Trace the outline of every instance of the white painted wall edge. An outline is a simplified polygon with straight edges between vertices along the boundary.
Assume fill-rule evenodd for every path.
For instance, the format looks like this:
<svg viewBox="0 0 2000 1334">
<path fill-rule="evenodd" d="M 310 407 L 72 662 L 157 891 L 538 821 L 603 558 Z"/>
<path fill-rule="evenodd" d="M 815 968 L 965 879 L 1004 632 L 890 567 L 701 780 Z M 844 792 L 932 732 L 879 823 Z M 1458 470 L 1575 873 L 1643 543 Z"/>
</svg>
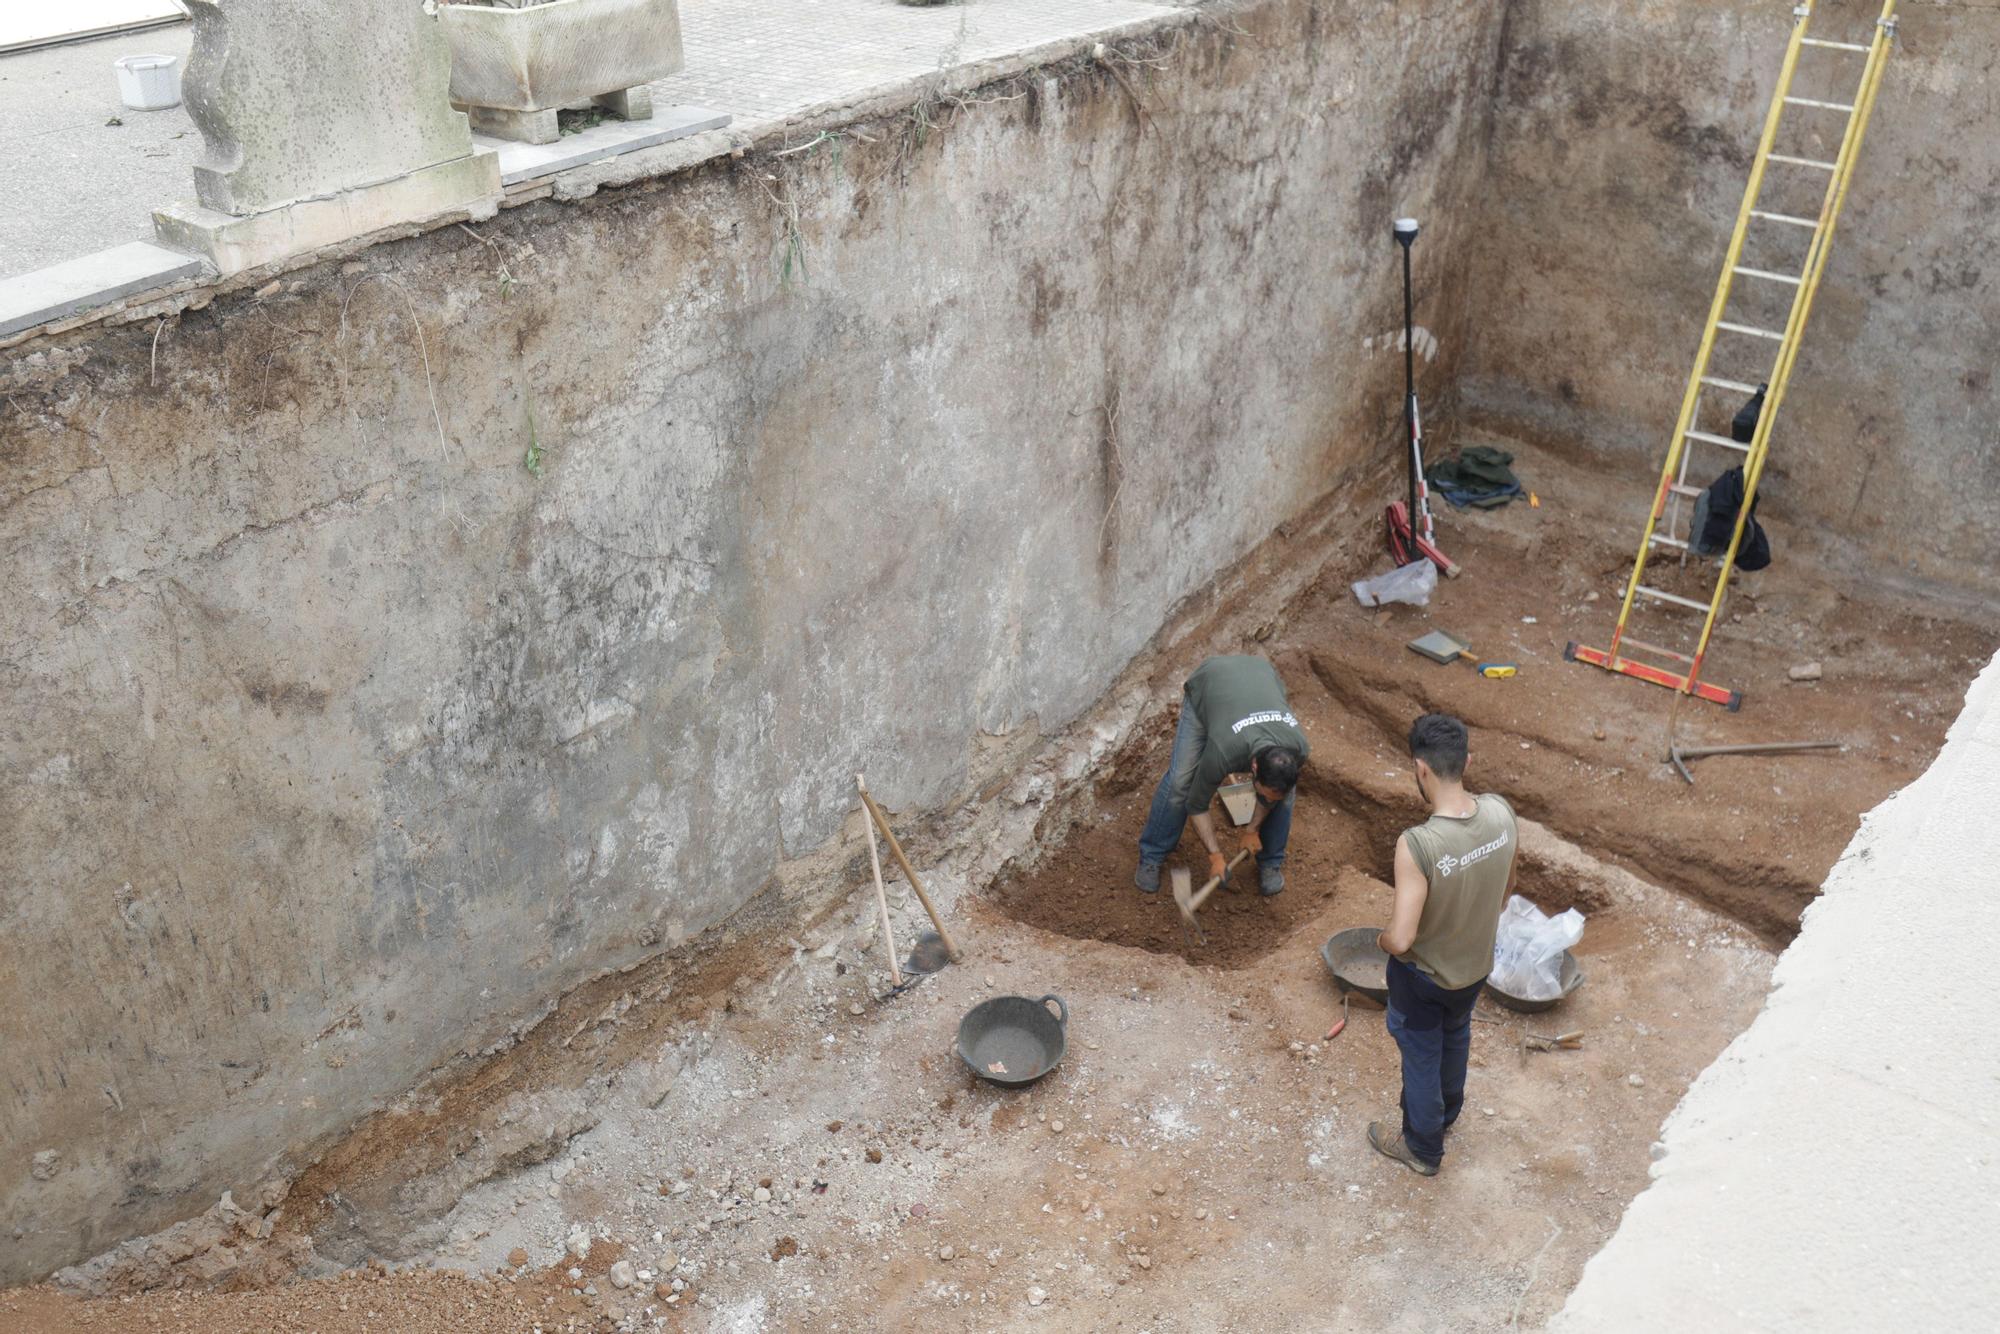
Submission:
<svg viewBox="0 0 2000 1334">
<path fill-rule="evenodd" d="M 10 5 L 0 5 L 0 54 L 187 22 L 187 10 L 180 0 L 66 0 L 61 4 L 16 0 Z"/>
</svg>

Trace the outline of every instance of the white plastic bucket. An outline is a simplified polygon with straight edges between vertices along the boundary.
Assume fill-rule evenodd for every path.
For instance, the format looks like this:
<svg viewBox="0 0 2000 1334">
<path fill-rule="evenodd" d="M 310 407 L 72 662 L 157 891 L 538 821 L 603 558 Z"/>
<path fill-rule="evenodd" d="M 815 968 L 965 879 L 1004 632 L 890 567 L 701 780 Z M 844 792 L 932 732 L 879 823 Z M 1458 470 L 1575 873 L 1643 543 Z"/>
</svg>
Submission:
<svg viewBox="0 0 2000 1334">
<path fill-rule="evenodd" d="M 144 54 L 120 58 L 114 62 L 121 99 L 127 108 L 137 110 L 154 110 L 172 108 L 180 103 L 178 58 L 170 55 Z"/>
</svg>

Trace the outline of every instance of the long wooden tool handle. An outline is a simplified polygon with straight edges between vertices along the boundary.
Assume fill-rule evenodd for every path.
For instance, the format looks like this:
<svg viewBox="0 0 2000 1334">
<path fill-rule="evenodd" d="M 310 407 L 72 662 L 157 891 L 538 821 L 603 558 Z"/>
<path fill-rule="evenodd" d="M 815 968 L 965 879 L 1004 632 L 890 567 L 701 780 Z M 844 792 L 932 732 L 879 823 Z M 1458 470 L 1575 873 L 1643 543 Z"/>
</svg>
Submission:
<svg viewBox="0 0 2000 1334">
<path fill-rule="evenodd" d="M 1190 898 L 1190 910 L 1198 910 L 1235 867 L 1251 854 L 1248 847 L 1241 849 L 1227 864 L 1223 875 L 1211 878 L 1203 887 Z"/>
<path fill-rule="evenodd" d="M 859 792 L 869 813 L 885 838 L 892 853 L 937 931 L 950 959 L 955 962 L 960 960 L 961 952 L 928 894 L 880 808 L 863 785 Z"/>
<path fill-rule="evenodd" d="M 900 987 L 902 982 L 882 875 L 874 828 L 871 824 L 867 830 L 870 858 L 883 935 L 894 986 Z M 857 774 L 857 786 L 865 794 L 865 783 L 861 774 Z"/>
</svg>

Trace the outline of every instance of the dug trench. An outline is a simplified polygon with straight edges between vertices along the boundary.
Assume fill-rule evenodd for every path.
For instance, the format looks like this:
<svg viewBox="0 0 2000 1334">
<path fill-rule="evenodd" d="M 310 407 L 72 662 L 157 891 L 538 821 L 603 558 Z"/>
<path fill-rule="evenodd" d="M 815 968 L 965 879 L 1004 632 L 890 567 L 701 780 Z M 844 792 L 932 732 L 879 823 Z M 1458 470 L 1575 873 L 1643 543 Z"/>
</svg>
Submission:
<svg viewBox="0 0 2000 1334">
<path fill-rule="evenodd" d="M 470 1077 L 416 1093 L 332 1150 L 258 1226 L 293 1244 L 266 1269 L 211 1267 L 204 1252 L 109 1275 L 108 1288 L 180 1284 L 106 1306 L 42 1291 L 0 1294 L 0 1309 L 18 1328 L 347 1329 L 704 1327 L 858 1329 L 927 1322 L 950 1328 L 1213 1328 L 1217 1318 L 1301 1328 L 1504 1328 L 1548 1317 L 1648 1176 L 1649 1144 L 1682 1091 L 1762 1005 L 1774 955 L 1863 811 L 1912 778 L 1935 750 L 1992 627 L 1992 613 L 1837 579 L 1820 560 L 1774 565 L 1725 624 L 1721 661 L 1750 695 L 1742 713 L 1682 711 L 1684 742 L 1832 735 L 1848 746 L 1835 754 L 1702 763 L 1690 788 L 1663 761 L 1666 694 L 1561 660 L 1564 638 L 1601 632 L 1624 569 L 1591 474 L 1566 463 L 1563 502 L 1446 520 L 1453 552 L 1468 568 L 1422 608 L 1360 611 L 1346 583 L 1377 565 L 1371 540 L 1285 548 L 1319 576 L 1278 606 L 1232 616 L 1221 593 L 1114 686 L 1101 710 L 968 810 L 916 827 L 908 841 L 966 944 L 966 958 L 890 1003 L 858 823 L 825 874 L 850 897 L 805 920 L 758 908 L 712 942 L 579 991 Z M 1394 1108 L 1398 1058 L 1377 1011 L 1356 1005 L 1340 1038 L 1321 1040 L 1340 1008 L 1316 950 L 1334 930 L 1383 921 L 1393 837 L 1420 816 L 1401 736 L 1424 709 L 1458 712 L 1474 727 L 1473 785 L 1506 793 L 1523 814 L 1520 889 L 1547 908 L 1583 908 L 1585 987 L 1547 1016 L 1521 1018 L 1481 1002 L 1470 1103 L 1437 1179 L 1420 1181 L 1369 1152 L 1362 1128 Z M 1180 678 L 1213 651 L 1263 651 L 1277 663 L 1313 745 L 1282 896 L 1221 892 L 1203 909 L 1207 946 L 1183 938 L 1172 902 L 1131 887 L 1134 842 L 1169 742 Z M 1072 1012 L 1064 1063 L 1027 1090 L 978 1083 L 951 1047 L 958 1016 L 987 995 L 1060 993 Z M 1521 669 L 1505 682 L 1416 659 L 1402 645 L 1428 628 L 1446 628 Z M 1582 1051 L 1529 1053 L 1524 1033 L 1583 1030 Z M 892 872 L 891 905 L 904 942 L 923 918 Z M 215 1291 L 370 1264 L 389 1268 L 243 1292 Z M 1515 445 L 1524 478 L 1556 474 L 1546 457 Z M 1789 685 L 1786 668 L 1812 652 L 1822 679 Z M 1357 510 L 1321 531 L 1368 533 L 1375 517 Z M 636 1286 L 611 1283 L 612 1259 L 631 1262 Z"/>
<path fill-rule="evenodd" d="M 1397 834 L 1423 816 L 1405 768 L 1400 791 L 1387 771 L 1375 778 L 1332 770 L 1330 760 L 1319 756 L 1304 772 L 1295 798 L 1293 839 L 1284 868 L 1286 889 L 1277 896 L 1260 896 L 1252 864 L 1241 864 L 1197 913 L 1199 932 L 1187 930 L 1171 893 L 1141 894 L 1132 886 L 1136 847 L 1171 741 L 1171 728 L 1156 721 L 1122 753 L 1109 776 L 1045 819 L 1039 853 L 1009 866 L 992 890 L 1000 910 L 1022 921 L 1064 935 L 1181 956 L 1191 963 L 1241 969 L 1288 942 L 1304 924 L 1357 905 L 1343 901 L 1343 890 L 1365 882 L 1388 882 Z M 1519 890 L 1550 913 L 1576 907 L 1588 913 L 1609 905 L 1604 890 L 1579 878 L 1569 860 L 1552 861 L 1526 848 L 1518 859 Z M 1198 887 L 1207 874 L 1207 856 L 1190 824 L 1166 869 L 1183 868 Z M 1219 801 L 1212 812 L 1225 853 L 1233 855 L 1237 838 Z M 1296 687 L 1290 692 L 1295 711 L 1306 707 Z"/>
</svg>

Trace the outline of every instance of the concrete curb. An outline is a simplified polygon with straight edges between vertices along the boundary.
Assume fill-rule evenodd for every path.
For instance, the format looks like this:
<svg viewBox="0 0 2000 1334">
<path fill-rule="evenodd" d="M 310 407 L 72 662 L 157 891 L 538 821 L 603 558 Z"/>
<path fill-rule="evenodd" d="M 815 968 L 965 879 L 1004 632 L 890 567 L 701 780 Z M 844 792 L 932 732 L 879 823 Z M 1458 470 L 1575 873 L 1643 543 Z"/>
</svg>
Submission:
<svg viewBox="0 0 2000 1334">
<path fill-rule="evenodd" d="M 203 259 L 140 240 L 0 281 L 0 338 L 106 306 L 132 294 L 166 286 L 183 279 L 213 277 L 215 272 Z"/>
</svg>

